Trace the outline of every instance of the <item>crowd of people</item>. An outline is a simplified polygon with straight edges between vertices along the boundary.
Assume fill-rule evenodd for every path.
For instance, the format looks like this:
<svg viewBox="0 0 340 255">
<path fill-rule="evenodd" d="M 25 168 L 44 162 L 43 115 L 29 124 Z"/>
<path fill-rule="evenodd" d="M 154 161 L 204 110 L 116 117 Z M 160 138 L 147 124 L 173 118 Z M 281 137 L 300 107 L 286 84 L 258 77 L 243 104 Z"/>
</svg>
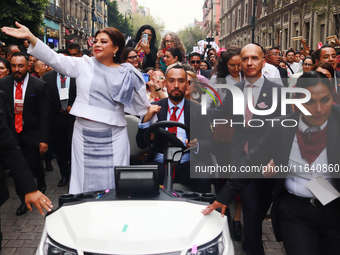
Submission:
<svg viewBox="0 0 340 255">
<path fill-rule="evenodd" d="M 237 241 L 243 240 L 243 248 L 247 254 L 264 254 L 262 242 L 262 223 L 271 205 L 274 232 L 278 241 L 283 241 L 287 254 L 339 254 L 340 226 L 339 222 L 340 198 L 325 203 L 305 186 L 308 181 L 321 176 L 332 187 L 340 192 L 340 184 L 332 173 L 318 173 L 314 172 L 299 174 L 289 173 L 277 180 L 272 178 L 276 173 L 267 171 L 262 178 L 238 178 L 238 174 L 227 180 L 213 180 L 209 178 L 190 178 L 191 165 L 212 165 L 211 153 L 215 155 L 219 165 L 230 165 L 238 167 L 249 165 L 289 165 L 314 167 L 325 164 L 340 165 L 340 160 L 335 151 L 339 141 L 340 110 L 337 105 L 340 91 L 340 75 L 338 58 L 334 45 L 323 45 L 319 50 L 311 51 L 303 40 L 301 49 L 282 51 L 278 46 L 266 49 L 255 43 L 241 47 L 234 45 L 217 50 L 207 44 L 203 53 L 187 52 L 179 36 L 172 32 L 165 34 L 158 49 L 156 45 L 156 32 L 152 26 L 144 25 L 137 32 L 136 37 L 126 43 L 123 35 L 117 29 L 108 27 L 96 32 L 92 52 L 82 51 L 77 43 L 69 44 L 67 48 L 54 51 L 38 39 L 23 25 L 16 23 L 17 28 L 3 27 L 1 31 L 8 35 L 23 40 L 23 45 L 0 45 L 0 102 L 3 119 L 0 123 L 10 130 L 13 147 L 18 146 L 30 170 L 27 182 L 32 182 L 32 176 L 36 177 L 36 185 L 28 189 L 21 179 L 15 178 L 16 191 L 22 202 L 16 213 L 23 216 L 28 210 L 25 195 L 33 190 L 46 191 L 45 171 L 52 171 L 51 158 L 55 155 L 61 176 L 58 187 L 69 185 L 71 194 L 115 188 L 113 168 L 117 166 L 130 164 L 130 153 L 125 114 L 140 117 L 136 138 L 139 148 L 145 148 L 144 134 L 147 128 L 157 121 L 165 120 L 176 121 L 191 127 L 190 133 L 179 127 L 168 127 L 168 131 L 174 134 L 190 152 L 184 153 L 173 174 L 174 181 L 188 186 L 195 192 L 210 193 L 212 183 L 218 196 L 216 201 L 204 210 L 205 215 L 221 206 L 222 212 L 230 217 L 227 208 L 234 199 L 237 208 L 230 224 L 233 238 Z M 281 91 L 283 87 L 302 88 L 310 92 L 312 98 L 303 104 L 312 115 L 308 115 L 289 105 L 281 104 Z M 152 148 L 142 163 L 157 165 L 159 170 L 159 184 L 163 185 L 166 171 L 163 154 Z M 233 93 L 219 84 L 233 85 L 242 91 L 245 97 L 253 101 L 245 105 L 243 115 L 235 115 Z M 285 117 L 298 121 L 297 127 L 288 129 L 264 120 Z M 211 125 L 215 119 L 227 119 L 244 125 L 226 126 Z M 2 158 L 1 173 L 8 168 L 16 178 L 16 170 Z M 278 107 L 266 115 L 254 114 L 250 107 L 258 111 L 271 109 L 275 101 Z M 264 122 L 260 128 L 250 125 L 252 118 Z M 201 114 L 203 98 L 207 99 L 207 115 Z M 286 98 L 303 99 L 302 93 L 293 93 Z M 287 115 L 282 117 L 283 106 Z M 243 210 L 243 227 L 240 221 Z M 159 139 L 151 135 L 150 140 Z M 340 45 L 337 39 L 334 44 Z"/>
</svg>

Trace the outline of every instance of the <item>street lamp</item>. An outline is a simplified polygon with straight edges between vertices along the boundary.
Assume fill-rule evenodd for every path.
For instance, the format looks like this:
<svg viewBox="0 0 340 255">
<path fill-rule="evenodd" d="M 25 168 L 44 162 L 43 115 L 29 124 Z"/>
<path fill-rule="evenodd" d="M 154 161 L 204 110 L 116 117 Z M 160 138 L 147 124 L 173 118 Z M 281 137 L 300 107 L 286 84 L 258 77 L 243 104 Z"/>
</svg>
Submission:
<svg viewBox="0 0 340 255">
<path fill-rule="evenodd" d="M 92 36 L 94 36 L 95 32 L 94 24 L 95 12 L 95 0 L 92 0 Z"/>
<path fill-rule="evenodd" d="M 126 19 L 127 13 L 130 17 L 130 21 L 131 19 L 132 11 L 131 10 L 127 10 L 125 13 L 125 21 Z"/>
<path fill-rule="evenodd" d="M 252 43 L 254 43 L 254 35 L 255 31 L 256 15 L 255 17 L 256 13 L 257 0 L 254 0 L 253 3 L 253 13 L 251 18 L 251 22 L 252 28 L 251 26 L 252 34 Z"/>
</svg>

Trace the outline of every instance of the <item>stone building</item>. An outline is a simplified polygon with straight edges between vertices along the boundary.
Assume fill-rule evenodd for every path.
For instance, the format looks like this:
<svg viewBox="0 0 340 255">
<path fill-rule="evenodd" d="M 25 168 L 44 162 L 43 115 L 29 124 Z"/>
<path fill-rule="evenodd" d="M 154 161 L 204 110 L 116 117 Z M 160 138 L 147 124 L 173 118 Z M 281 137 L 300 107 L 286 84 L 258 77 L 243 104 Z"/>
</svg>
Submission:
<svg viewBox="0 0 340 255">
<path fill-rule="evenodd" d="M 257 1 L 255 17 L 255 23 L 254 42 L 258 43 L 264 47 L 280 46 L 282 50 L 286 50 L 290 47 L 297 49 L 300 47 L 300 43 L 291 39 L 300 35 L 306 40 L 307 44 L 312 49 L 316 49 L 319 42 L 326 43 L 326 36 L 336 35 L 336 31 L 339 31 L 340 22 L 338 13 L 334 9 L 332 13 L 328 16 L 314 10 L 308 6 L 308 0 L 267 0 L 263 1 Z M 252 41 L 251 20 L 254 0 L 221 0 L 220 37 L 220 47 L 227 47 L 230 45 L 235 45 L 244 46 Z"/>
<path fill-rule="evenodd" d="M 57 49 L 66 48 L 68 43 L 74 42 L 80 44 L 82 49 L 87 48 L 87 40 L 98 30 L 107 26 L 107 0 L 51 0 L 51 3 L 46 8 L 44 20 L 45 26 L 42 30 L 44 36 L 39 37 L 52 48 Z"/>
<path fill-rule="evenodd" d="M 206 0 L 204 1 L 203 10 L 203 28 L 209 37 L 214 38 L 217 45 L 219 45 L 219 38 L 220 22 L 221 8 L 221 4 L 222 0 Z"/>
</svg>

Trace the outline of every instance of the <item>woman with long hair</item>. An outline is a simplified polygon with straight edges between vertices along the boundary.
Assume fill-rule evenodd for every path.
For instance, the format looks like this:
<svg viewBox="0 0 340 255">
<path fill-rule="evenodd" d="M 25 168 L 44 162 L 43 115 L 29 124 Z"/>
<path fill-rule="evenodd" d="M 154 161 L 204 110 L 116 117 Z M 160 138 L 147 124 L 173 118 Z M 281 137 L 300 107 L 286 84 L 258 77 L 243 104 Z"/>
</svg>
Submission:
<svg viewBox="0 0 340 255">
<path fill-rule="evenodd" d="M 125 47 L 123 51 L 121 57 L 122 59 L 122 63 L 129 63 L 135 67 L 136 69 L 140 70 L 140 63 L 138 53 L 134 48 L 130 47 Z"/>
<path fill-rule="evenodd" d="M 143 25 L 138 31 L 134 40 L 129 40 L 126 46 L 135 48 L 139 57 L 140 65 L 141 66 L 143 70 L 144 69 L 148 67 L 155 67 L 156 56 L 157 54 L 157 49 L 155 45 L 156 39 L 156 33 L 153 27 L 149 25 Z M 143 35 L 147 35 L 148 39 L 146 42 L 142 40 L 143 36 Z"/>
<path fill-rule="evenodd" d="M 180 66 L 183 59 L 182 60 L 182 55 L 179 49 L 175 47 L 170 47 L 165 51 L 164 58 L 166 69 L 167 70 L 168 70 L 173 66 L 179 64 Z"/>
<path fill-rule="evenodd" d="M 297 73 L 292 75 L 290 79 L 289 87 L 294 87 L 296 84 L 298 78 L 303 74 L 312 70 L 313 66 L 315 62 L 310 56 L 308 56 L 304 58 L 302 62 L 302 72 Z"/>
<path fill-rule="evenodd" d="M 243 77 L 241 70 L 241 47 L 235 46 L 230 46 L 225 51 L 221 52 L 221 54 L 213 73 L 213 77 L 210 84 L 213 86 L 216 82 L 219 83 L 229 84 L 233 85 L 242 81 Z M 240 219 L 241 215 L 242 207 L 241 201 L 239 195 L 235 199 L 235 212 L 234 217 L 232 221 L 232 234 L 235 241 L 240 241 L 242 238 L 242 225 Z M 229 163 L 230 143 L 220 143 L 215 146 L 221 149 L 216 152 L 216 156 L 219 161 L 226 165 Z M 216 89 L 221 99 L 225 98 L 226 89 Z M 217 131 L 215 127 L 215 135 L 222 130 Z M 229 128 L 226 132 L 231 133 Z M 216 140 L 219 139 L 215 136 Z M 215 101 L 218 102 L 218 100 Z"/>
<path fill-rule="evenodd" d="M 0 78 L 1 78 L 5 77 L 9 75 L 11 69 L 10 68 L 10 62 L 5 58 L 0 57 Z"/>
<path fill-rule="evenodd" d="M 209 84 L 214 87 L 215 83 L 235 84 L 243 80 L 241 69 L 241 47 L 235 46 L 230 46 L 225 51 L 221 52 L 220 58 L 219 58 L 216 66 L 212 74 L 212 78 Z M 225 98 L 226 89 L 216 89 L 221 99 Z"/>
<path fill-rule="evenodd" d="M 182 61 L 185 61 L 185 48 L 183 43 L 177 34 L 173 32 L 170 32 L 164 36 L 161 42 L 161 44 L 157 53 L 156 68 L 161 70 L 165 72 L 167 68 L 165 64 L 164 58 L 166 50 L 171 47 L 174 47 L 179 49 L 182 55 Z"/>
<path fill-rule="evenodd" d="M 125 39 L 120 31 L 111 27 L 104 28 L 96 32 L 93 47 L 94 57 L 83 56 L 75 58 L 56 53 L 32 34 L 28 28 L 16 22 L 18 28 L 4 27 L 0 30 L 8 35 L 21 39 L 26 39 L 30 41 L 29 53 L 52 67 L 58 72 L 66 76 L 76 78 L 77 88 L 77 96 L 70 113 L 76 116 L 72 141 L 71 179 L 69 192 L 73 194 L 104 189 L 111 189 L 115 187 L 114 174 L 113 170 L 115 165 L 128 165 L 130 152 L 125 116 L 124 112 L 141 116 L 145 115 L 150 105 L 146 97 L 146 87 L 141 73 L 129 64 L 121 64 L 121 55 L 125 45 Z"/>
</svg>

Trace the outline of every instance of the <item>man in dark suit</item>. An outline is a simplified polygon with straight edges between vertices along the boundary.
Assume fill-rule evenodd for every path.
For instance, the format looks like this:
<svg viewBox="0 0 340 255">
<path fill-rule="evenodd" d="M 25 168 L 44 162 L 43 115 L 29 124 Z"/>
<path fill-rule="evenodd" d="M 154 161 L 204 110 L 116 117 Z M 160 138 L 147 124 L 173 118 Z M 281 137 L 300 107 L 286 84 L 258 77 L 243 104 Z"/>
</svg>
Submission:
<svg viewBox="0 0 340 255">
<path fill-rule="evenodd" d="M 50 200 L 43 194 L 37 190 L 37 186 L 28 167 L 26 162 L 9 129 L 6 123 L 5 117 L 2 111 L 0 111 L 0 157 L 8 169 L 9 168 L 11 170 L 13 177 L 16 181 L 25 197 L 25 202 L 29 208 L 30 211 L 32 211 L 31 204 L 34 204 L 38 209 L 41 214 L 44 215 L 42 207 L 49 211 L 51 210 L 52 204 Z M 6 180 L 5 171 L 0 167 L 0 206 L 4 204 L 9 197 L 9 192 L 7 187 Z M 0 252 L 1 250 L 1 243 L 2 239 L 1 226 L 1 220 L 0 223 Z"/>
<path fill-rule="evenodd" d="M 281 62 L 282 57 L 281 53 L 278 47 L 274 47 L 269 49 L 266 51 L 266 59 L 267 63 L 271 64 L 278 68 L 282 81 L 285 87 L 288 87 L 288 74 L 286 69 L 279 66 L 280 60 Z"/>
<path fill-rule="evenodd" d="M 271 108 L 273 103 L 273 88 L 278 89 L 277 102 L 277 107 L 275 111 L 265 116 L 261 115 L 252 114 L 246 105 L 245 115 L 233 115 L 233 97 L 229 89 L 221 105 L 213 109 L 209 113 L 211 119 L 220 119 L 226 116 L 232 116 L 233 122 L 238 124 L 233 125 L 235 130 L 231 141 L 230 162 L 230 166 L 238 166 L 241 160 L 257 143 L 264 135 L 271 122 L 265 119 L 272 119 L 281 115 L 281 85 L 271 82 L 262 76 L 262 70 L 264 63 L 263 53 L 260 46 L 253 44 L 249 44 L 244 47 L 241 52 L 241 67 L 246 80 L 235 85 L 244 92 L 244 98 L 248 99 L 248 93 L 252 93 L 253 101 L 253 105 L 256 110 L 267 110 Z M 266 180 L 251 180 L 248 186 L 241 191 L 240 193 L 244 218 L 244 242 L 243 246 L 247 254 L 264 254 L 262 243 L 262 222 L 271 203 L 272 199 L 271 194 L 273 190 L 273 182 Z M 251 127 L 251 120 L 260 120 L 253 123 L 256 127 Z M 258 125 L 262 120 L 263 125 L 259 128 Z M 286 111 L 290 112 L 290 106 L 287 106 Z"/>
<path fill-rule="evenodd" d="M 340 222 L 339 218 L 340 208 L 340 197 L 323 205 L 318 199 L 317 192 L 304 186 L 313 179 L 316 184 L 316 178 L 326 178 L 325 182 L 331 189 L 331 185 L 340 192 L 340 184 L 339 173 L 331 170 L 340 165 L 340 159 L 338 155 L 338 149 L 340 142 L 339 130 L 340 126 L 340 106 L 333 106 L 332 96 L 333 90 L 328 79 L 322 74 L 312 71 L 302 75 L 298 82 L 297 87 L 308 89 L 311 94 L 311 100 L 303 105 L 311 115 L 306 115 L 298 112 L 278 119 L 294 119 L 297 124 L 292 127 L 284 127 L 280 121 L 275 122 L 274 127 L 268 129 L 264 137 L 260 140 L 255 149 L 250 152 L 241 162 L 241 166 L 255 166 L 266 165 L 269 160 L 273 159 L 274 164 L 282 170 L 284 166 L 291 171 L 268 171 L 264 173 L 265 177 L 277 176 L 274 195 L 274 200 L 271 213 L 274 232 L 278 241 L 283 241 L 287 254 L 336 254 L 340 252 L 339 246 L 340 236 Z M 202 211 L 206 214 L 219 207 L 224 211 L 227 205 L 231 203 L 233 196 L 249 184 L 249 179 L 231 179 L 223 189 L 213 205 Z M 322 192 L 325 188 L 318 186 L 317 191 Z M 314 171 L 321 167 L 323 171 Z M 303 93 L 296 97 L 304 97 Z"/>
<path fill-rule="evenodd" d="M 181 141 L 185 144 L 187 148 L 198 145 L 198 148 L 191 154 L 185 152 L 179 165 L 175 167 L 175 175 L 174 182 L 179 182 L 190 187 L 195 191 L 204 193 L 210 192 L 211 186 L 211 179 L 194 179 L 190 178 L 190 164 L 200 165 L 206 163 L 205 156 L 209 155 L 212 139 L 212 134 L 207 116 L 200 114 L 201 109 L 200 105 L 184 98 L 185 92 L 189 85 L 187 78 L 187 74 L 181 66 L 174 66 L 167 73 L 166 81 L 169 98 L 163 99 L 154 103 L 150 106 L 149 110 L 143 119 L 139 127 L 136 139 L 137 143 L 140 148 L 145 148 L 144 136 L 146 128 L 150 126 L 150 121 L 157 114 L 158 121 L 167 120 L 177 121 L 190 127 L 190 136 L 182 129 L 178 127 L 176 130 L 172 130 Z M 163 162 L 163 154 L 156 153 L 155 151 L 151 151 L 148 156 L 145 163 L 151 164 L 155 164 L 159 166 L 160 179 L 160 183 L 163 183 L 164 179 L 165 168 Z"/>
<path fill-rule="evenodd" d="M 326 62 L 332 65 L 333 69 L 335 70 L 337 67 L 337 55 L 335 50 L 333 46 L 326 44 L 327 45 L 323 45 L 316 53 L 316 62 L 323 61 L 321 62 Z M 334 71 L 335 85 L 334 83 L 335 91 L 338 93 L 340 93 L 340 72 L 338 71 Z"/>
<path fill-rule="evenodd" d="M 4 78 L 0 80 L 0 87 L 5 92 L 8 104 L 12 113 L 15 118 L 15 127 L 20 147 L 28 165 L 37 181 L 38 189 L 44 193 L 46 189 L 45 176 L 44 169 L 40 157 L 40 155 L 45 153 L 48 149 L 49 131 L 48 112 L 49 114 L 49 97 L 46 82 L 31 76 L 28 72 L 28 55 L 18 52 L 13 54 L 11 61 L 11 67 L 13 75 Z M 20 188 L 20 185 L 16 184 L 16 191 L 23 204 L 18 209 L 16 214 L 21 215 L 27 213 L 27 208 L 24 202 L 24 195 Z"/>
<path fill-rule="evenodd" d="M 201 60 L 201 54 L 197 53 L 198 52 L 194 52 L 190 54 L 189 53 L 188 62 L 189 64 L 194 67 L 195 70 L 197 75 L 201 75 L 209 79 L 211 78 L 211 76 L 213 69 L 207 70 L 202 69 L 200 68 Z"/>
<path fill-rule="evenodd" d="M 73 129 L 75 118 L 74 116 L 69 114 L 76 97 L 76 82 L 74 78 L 67 77 L 53 70 L 45 74 L 42 78 L 47 84 L 50 100 L 50 132 L 51 134 L 57 161 L 61 175 L 61 179 L 58 184 L 58 187 L 63 187 L 69 183 L 70 175 L 70 171 L 69 167 L 71 159 L 71 145 Z M 58 53 L 70 56 L 69 50 L 59 50 Z M 64 92 L 59 92 L 64 89 L 66 92 L 66 99 L 60 100 Z"/>
</svg>

